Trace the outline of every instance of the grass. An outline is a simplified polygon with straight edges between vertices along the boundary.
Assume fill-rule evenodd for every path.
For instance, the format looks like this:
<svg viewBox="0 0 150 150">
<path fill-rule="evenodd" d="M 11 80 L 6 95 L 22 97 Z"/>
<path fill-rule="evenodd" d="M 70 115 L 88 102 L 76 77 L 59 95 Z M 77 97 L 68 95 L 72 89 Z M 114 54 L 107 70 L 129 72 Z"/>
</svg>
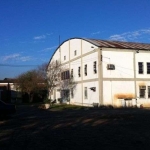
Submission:
<svg viewBox="0 0 150 150">
<path fill-rule="evenodd" d="M 59 111 L 64 110 L 78 110 L 86 108 L 87 107 L 82 106 L 72 105 L 65 104 L 61 104 L 57 105 L 59 104 L 55 104 L 51 106 L 50 109 L 53 110 L 61 110 Z"/>
</svg>

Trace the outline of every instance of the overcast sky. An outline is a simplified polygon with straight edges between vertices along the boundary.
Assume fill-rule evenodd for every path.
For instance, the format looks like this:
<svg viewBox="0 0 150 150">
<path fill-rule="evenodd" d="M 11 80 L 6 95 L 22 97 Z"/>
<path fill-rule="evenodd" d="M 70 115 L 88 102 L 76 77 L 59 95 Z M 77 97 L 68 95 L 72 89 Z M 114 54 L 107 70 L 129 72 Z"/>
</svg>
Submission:
<svg viewBox="0 0 150 150">
<path fill-rule="evenodd" d="M 53 53 L 57 47 L 59 43 L 59 34 L 60 36 L 61 43 L 66 40 L 74 37 L 103 39 L 108 40 L 129 41 L 146 43 L 150 43 L 150 0 L 0 0 L 0 79 L 9 78 L 15 77 L 21 73 L 34 68 L 43 63 L 49 61 Z"/>
</svg>

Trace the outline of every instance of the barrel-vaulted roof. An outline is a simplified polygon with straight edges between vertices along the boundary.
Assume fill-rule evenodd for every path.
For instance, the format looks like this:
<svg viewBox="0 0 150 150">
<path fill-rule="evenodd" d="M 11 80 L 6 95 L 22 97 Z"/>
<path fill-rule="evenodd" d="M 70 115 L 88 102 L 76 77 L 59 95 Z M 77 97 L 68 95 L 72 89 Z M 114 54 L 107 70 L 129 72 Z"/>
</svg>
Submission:
<svg viewBox="0 0 150 150">
<path fill-rule="evenodd" d="M 150 51 L 150 44 L 146 43 L 129 42 L 119 41 L 103 40 L 98 39 L 82 38 L 71 38 L 67 40 L 60 44 L 56 49 L 51 58 L 49 62 L 49 64 L 51 60 L 56 51 L 58 50 L 60 46 L 64 44 L 66 42 L 73 39 L 79 39 L 84 40 L 91 43 L 96 46 L 99 47 L 112 48 L 127 49 L 143 50 Z"/>
<path fill-rule="evenodd" d="M 131 42 L 115 41 L 104 40 L 92 39 L 86 39 L 84 40 L 88 41 L 93 44 L 99 47 L 113 48 L 128 49 L 143 50 L 150 50 L 150 44 L 144 43 Z"/>
</svg>

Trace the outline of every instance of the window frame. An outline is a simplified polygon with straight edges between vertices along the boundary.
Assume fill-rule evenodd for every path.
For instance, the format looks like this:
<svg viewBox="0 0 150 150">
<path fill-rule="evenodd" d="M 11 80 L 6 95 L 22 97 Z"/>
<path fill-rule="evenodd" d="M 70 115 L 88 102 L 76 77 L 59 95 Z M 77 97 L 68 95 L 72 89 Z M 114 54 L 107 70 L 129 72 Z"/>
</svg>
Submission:
<svg viewBox="0 0 150 150">
<path fill-rule="evenodd" d="M 64 56 L 64 60 L 66 60 L 66 56 Z"/>
<path fill-rule="evenodd" d="M 71 78 L 73 78 L 73 69 L 71 69 Z"/>
<path fill-rule="evenodd" d="M 84 75 L 87 76 L 87 64 L 85 64 L 84 67 Z"/>
<path fill-rule="evenodd" d="M 74 98 L 74 91 L 72 87 L 70 93 L 71 91 L 70 95 L 71 93 L 71 98 Z"/>
<path fill-rule="evenodd" d="M 77 50 L 74 50 L 74 56 L 78 55 L 77 54 Z"/>
<path fill-rule="evenodd" d="M 150 62 L 147 62 L 147 74 L 150 74 Z"/>
<path fill-rule="evenodd" d="M 93 64 L 93 71 L 95 75 L 97 72 L 97 61 L 94 61 Z"/>
<path fill-rule="evenodd" d="M 143 62 L 138 62 L 138 72 L 139 74 L 143 74 L 144 72 L 144 66 Z"/>
<path fill-rule="evenodd" d="M 147 95 L 149 99 L 150 97 L 150 86 L 147 86 Z"/>
<path fill-rule="evenodd" d="M 86 87 L 84 87 L 84 99 L 88 99 L 88 88 Z"/>
<path fill-rule="evenodd" d="M 142 98 L 146 98 L 146 86 L 139 86 L 139 97 Z"/>
<path fill-rule="evenodd" d="M 81 77 L 81 67 L 79 65 L 78 70 L 78 77 Z"/>
</svg>

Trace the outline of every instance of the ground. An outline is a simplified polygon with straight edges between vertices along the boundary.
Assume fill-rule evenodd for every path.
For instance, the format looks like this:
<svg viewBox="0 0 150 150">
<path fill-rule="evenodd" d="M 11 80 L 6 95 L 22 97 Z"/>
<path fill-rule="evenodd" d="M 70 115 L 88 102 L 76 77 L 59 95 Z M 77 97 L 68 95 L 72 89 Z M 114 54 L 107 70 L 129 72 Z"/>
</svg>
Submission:
<svg viewBox="0 0 150 150">
<path fill-rule="evenodd" d="M 82 149 L 84 150 L 99 149 L 149 149 L 150 145 L 150 109 L 95 109 L 63 110 L 57 110 L 53 109 L 43 110 L 33 106 L 18 106 L 16 114 L 10 117 L 5 118 L 1 118 L 0 123 L 0 150 L 62 150 L 73 150 Z"/>
</svg>

